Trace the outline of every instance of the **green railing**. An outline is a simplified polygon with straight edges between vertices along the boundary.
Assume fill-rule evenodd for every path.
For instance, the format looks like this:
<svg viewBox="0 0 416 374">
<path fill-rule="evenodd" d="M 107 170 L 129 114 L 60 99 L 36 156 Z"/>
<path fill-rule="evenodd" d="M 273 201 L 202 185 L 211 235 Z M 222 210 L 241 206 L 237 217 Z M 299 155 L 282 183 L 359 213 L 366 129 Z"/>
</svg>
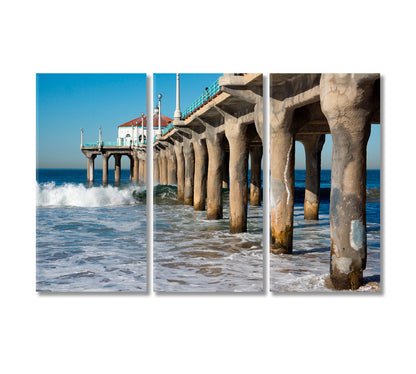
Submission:
<svg viewBox="0 0 416 374">
<path fill-rule="evenodd" d="M 131 145 L 129 144 L 120 144 L 117 142 L 101 142 L 101 146 L 108 146 L 112 147 L 117 146 L 124 146 L 126 147 Z M 85 143 L 84 142 L 83 147 L 99 147 L 99 142 L 94 142 L 96 143 Z M 138 144 L 136 145 L 141 146 L 142 144 L 142 142 L 138 142 Z M 143 144 L 147 144 L 147 140 L 145 139 Z"/>
<path fill-rule="evenodd" d="M 173 129 L 174 125 L 173 127 L 173 122 L 171 122 L 163 129 L 162 130 L 162 135 L 165 135 L 167 133 L 172 129 Z"/>
<path fill-rule="evenodd" d="M 186 117 L 192 113 L 201 106 L 208 100 L 218 93 L 220 92 L 219 79 L 217 79 L 214 83 L 207 88 L 201 96 L 197 99 L 187 108 L 185 110 L 182 114 L 182 115 L 181 119 L 185 119 Z"/>
<path fill-rule="evenodd" d="M 214 96 L 221 91 L 219 84 L 219 78 L 214 83 L 209 86 L 200 97 L 193 102 L 182 114 L 181 119 L 184 119 L 203 105 L 210 99 Z M 170 122 L 162 131 L 162 136 L 166 134 L 174 128 L 173 123 L 174 122 Z M 156 142 L 156 136 L 154 136 L 153 142 Z"/>
</svg>

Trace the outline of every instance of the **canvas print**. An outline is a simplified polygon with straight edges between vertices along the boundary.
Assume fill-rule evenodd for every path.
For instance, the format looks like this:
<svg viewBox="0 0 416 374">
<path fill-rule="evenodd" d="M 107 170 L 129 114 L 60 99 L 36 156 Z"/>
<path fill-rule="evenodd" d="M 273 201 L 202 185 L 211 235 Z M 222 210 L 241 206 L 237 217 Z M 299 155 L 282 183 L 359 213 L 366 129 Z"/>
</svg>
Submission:
<svg viewBox="0 0 416 374">
<path fill-rule="evenodd" d="M 155 134 L 153 141 L 154 229 L 153 251 L 154 255 L 154 291 L 159 292 L 261 292 L 263 288 L 263 251 L 262 247 L 263 221 L 262 186 L 263 74 L 154 74 Z"/>
<path fill-rule="evenodd" d="M 41 292 L 145 292 L 147 283 L 146 260 L 146 146 L 147 142 L 146 119 L 146 74 L 37 74 L 37 117 L 36 252 L 36 291 Z"/>
<path fill-rule="evenodd" d="M 380 291 L 380 82 L 380 74 L 270 74 L 270 81 L 270 251 L 270 289 L 275 292 L 329 292 L 353 290 L 375 292 Z"/>
</svg>

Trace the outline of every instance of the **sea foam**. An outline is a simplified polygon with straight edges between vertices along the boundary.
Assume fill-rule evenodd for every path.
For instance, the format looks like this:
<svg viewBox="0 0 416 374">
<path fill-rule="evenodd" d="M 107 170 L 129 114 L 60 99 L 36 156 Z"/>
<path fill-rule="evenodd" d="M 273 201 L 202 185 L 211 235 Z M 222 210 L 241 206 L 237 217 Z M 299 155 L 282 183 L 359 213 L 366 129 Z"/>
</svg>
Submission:
<svg viewBox="0 0 416 374">
<path fill-rule="evenodd" d="M 66 206 L 85 207 L 107 207 L 125 205 L 133 205 L 137 203 L 133 193 L 145 191 L 145 187 L 135 186 L 130 186 L 126 188 L 120 188 L 112 186 L 101 186 L 87 187 L 82 184 L 67 183 L 62 185 L 56 186 L 54 182 L 50 182 L 42 184 L 37 184 L 36 188 L 37 202 L 37 207 L 62 207 Z"/>
</svg>

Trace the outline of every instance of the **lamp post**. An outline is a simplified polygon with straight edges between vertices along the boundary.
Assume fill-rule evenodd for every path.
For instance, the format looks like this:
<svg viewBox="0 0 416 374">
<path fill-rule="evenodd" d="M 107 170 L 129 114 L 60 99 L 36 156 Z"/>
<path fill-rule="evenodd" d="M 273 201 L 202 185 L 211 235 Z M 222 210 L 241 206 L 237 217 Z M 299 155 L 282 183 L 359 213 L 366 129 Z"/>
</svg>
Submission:
<svg viewBox="0 0 416 374">
<path fill-rule="evenodd" d="M 144 144 L 144 114 L 142 111 L 141 116 L 142 119 L 141 124 L 141 144 Z"/>
<path fill-rule="evenodd" d="M 99 146 L 101 146 L 102 142 L 102 135 L 101 126 L 99 126 Z"/>
<path fill-rule="evenodd" d="M 158 107 L 158 112 L 159 110 L 158 117 L 158 135 L 162 135 L 161 126 L 161 102 L 162 94 L 158 94 L 158 100 L 159 98 Z"/>
<path fill-rule="evenodd" d="M 81 128 L 81 149 L 83 147 L 84 143 L 84 137 L 83 128 Z"/>
<path fill-rule="evenodd" d="M 179 121 L 181 119 L 180 102 L 179 82 L 179 73 L 177 73 L 176 76 L 176 108 L 174 114 L 174 119 L 175 121 Z"/>
</svg>

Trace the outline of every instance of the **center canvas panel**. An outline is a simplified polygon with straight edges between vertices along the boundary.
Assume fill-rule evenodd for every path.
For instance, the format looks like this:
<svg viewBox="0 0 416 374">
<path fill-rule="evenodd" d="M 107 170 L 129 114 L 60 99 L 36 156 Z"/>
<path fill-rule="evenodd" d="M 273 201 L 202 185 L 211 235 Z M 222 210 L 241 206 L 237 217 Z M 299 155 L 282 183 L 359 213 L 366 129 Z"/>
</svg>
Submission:
<svg viewBox="0 0 416 374">
<path fill-rule="evenodd" d="M 262 157 L 263 145 L 262 141 L 263 79 L 262 74 L 155 74 L 153 90 L 154 111 L 153 168 L 154 194 L 154 291 L 162 292 L 263 292 L 263 254 Z"/>
</svg>

